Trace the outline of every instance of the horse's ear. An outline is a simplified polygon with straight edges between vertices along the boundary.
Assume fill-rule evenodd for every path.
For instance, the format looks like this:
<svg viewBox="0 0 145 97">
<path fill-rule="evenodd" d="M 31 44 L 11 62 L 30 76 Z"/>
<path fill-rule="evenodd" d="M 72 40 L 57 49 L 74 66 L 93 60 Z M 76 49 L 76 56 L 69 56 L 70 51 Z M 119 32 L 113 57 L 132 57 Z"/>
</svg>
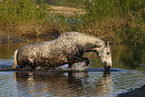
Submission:
<svg viewBox="0 0 145 97">
<path fill-rule="evenodd" d="M 107 46 L 109 46 L 109 41 L 107 41 Z"/>
<path fill-rule="evenodd" d="M 106 47 L 109 46 L 109 41 L 108 41 L 106 42 L 105 43 Z"/>
</svg>

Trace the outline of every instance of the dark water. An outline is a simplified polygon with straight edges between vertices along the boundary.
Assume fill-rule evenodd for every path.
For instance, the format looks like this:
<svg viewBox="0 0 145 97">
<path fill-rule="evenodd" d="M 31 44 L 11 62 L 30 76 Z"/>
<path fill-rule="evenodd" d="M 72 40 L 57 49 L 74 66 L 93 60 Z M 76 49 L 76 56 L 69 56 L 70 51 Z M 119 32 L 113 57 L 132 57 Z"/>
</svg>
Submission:
<svg viewBox="0 0 145 97">
<path fill-rule="evenodd" d="M 91 63 L 90 62 L 89 67 L 90 68 L 85 71 L 81 72 L 74 72 L 68 71 L 70 72 L 50 71 L 30 71 L 0 71 L 0 97 L 18 97 L 16 96 L 22 97 L 26 96 L 27 97 L 34 97 L 59 96 L 87 96 L 108 97 L 113 97 L 120 93 L 125 92 L 145 84 L 145 56 L 144 49 L 142 46 L 138 46 L 132 47 L 134 46 L 118 45 L 112 45 L 111 48 L 112 53 L 113 67 L 110 74 L 104 74 L 103 67 L 102 63 L 99 60 L 94 53 L 86 53 L 84 56 L 88 57 L 90 59 Z M 13 62 L 13 52 L 27 43 L 7 43 L 3 44 L 0 44 L 0 68 L 8 68 L 12 66 Z M 38 42 L 38 39 L 33 40 Z"/>
</svg>

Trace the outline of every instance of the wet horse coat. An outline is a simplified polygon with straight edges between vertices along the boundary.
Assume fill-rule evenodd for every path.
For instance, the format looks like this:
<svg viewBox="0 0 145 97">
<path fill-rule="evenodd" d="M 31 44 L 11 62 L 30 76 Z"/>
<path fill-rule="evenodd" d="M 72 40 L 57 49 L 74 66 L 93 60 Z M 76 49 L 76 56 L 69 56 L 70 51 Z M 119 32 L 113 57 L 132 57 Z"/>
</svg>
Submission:
<svg viewBox="0 0 145 97">
<path fill-rule="evenodd" d="M 15 52 L 15 66 L 14 64 L 12 68 L 15 68 L 17 63 L 18 63 L 21 68 L 25 68 L 28 67 L 31 69 L 35 69 L 35 67 L 41 66 L 54 67 L 63 66 L 61 65 L 68 64 L 70 68 L 74 63 L 79 62 L 85 61 L 86 65 L 90 64 L 89 63 L 89 60 L 86 58 L 82 57 L 85 52 L 88 52 L 93 51 L 97 53 L 98 57 L 100 57 L 101 60 L 104 64 L 104 68 L 107 69 L 105 68 L 109 69 L 111 67 L 112 63 L 111 56 L 108 57 L 110 58 L 107 63 L 107 59 L 103 62 L 103 60 L 106 56 L 102 55 L 108 53 L 103 51 L 107 51 L 106 45 L 105 45 L 104 41 L 99 38 L 88 34 L 77 32 L 66 32 L 68 33 L 63 33 L 62 35 L 55 39 L 50 41 L 42 42 L 31 43 L 24 46 Z M 110 53 L 110 51 L 108 52 Z M 110 55 L 112 54 L 108 54 Z"/>
</svg>

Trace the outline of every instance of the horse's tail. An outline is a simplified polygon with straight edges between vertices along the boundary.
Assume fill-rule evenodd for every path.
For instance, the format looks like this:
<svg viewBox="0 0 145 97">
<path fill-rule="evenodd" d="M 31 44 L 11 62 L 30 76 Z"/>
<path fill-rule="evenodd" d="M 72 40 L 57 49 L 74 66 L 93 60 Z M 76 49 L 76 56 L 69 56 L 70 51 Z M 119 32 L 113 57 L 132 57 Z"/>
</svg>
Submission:
<svg viewBox="0 0 145 97">
<path fill-rule="evenodd" d="M 17 49 L 14 53 L 14 59 L 13 66 L 10 68 L 16 68 L 17 64 L 17 54 L 18 50 Z"/>
</svg>

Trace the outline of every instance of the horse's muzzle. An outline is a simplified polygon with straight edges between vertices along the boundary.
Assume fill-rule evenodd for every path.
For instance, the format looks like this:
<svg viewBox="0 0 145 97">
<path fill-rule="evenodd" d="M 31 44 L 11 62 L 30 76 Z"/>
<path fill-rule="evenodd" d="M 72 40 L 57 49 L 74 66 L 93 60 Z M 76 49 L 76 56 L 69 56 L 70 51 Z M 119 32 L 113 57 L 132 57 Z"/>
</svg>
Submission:
<svg viewBox="0 0 145 97">
<path fill-rule="evenodd" d="M 112 67 L 109 65 L 104 65 L 105 72 L 106 71 L 110 71 L 108 70 Z"/>
</svg>

